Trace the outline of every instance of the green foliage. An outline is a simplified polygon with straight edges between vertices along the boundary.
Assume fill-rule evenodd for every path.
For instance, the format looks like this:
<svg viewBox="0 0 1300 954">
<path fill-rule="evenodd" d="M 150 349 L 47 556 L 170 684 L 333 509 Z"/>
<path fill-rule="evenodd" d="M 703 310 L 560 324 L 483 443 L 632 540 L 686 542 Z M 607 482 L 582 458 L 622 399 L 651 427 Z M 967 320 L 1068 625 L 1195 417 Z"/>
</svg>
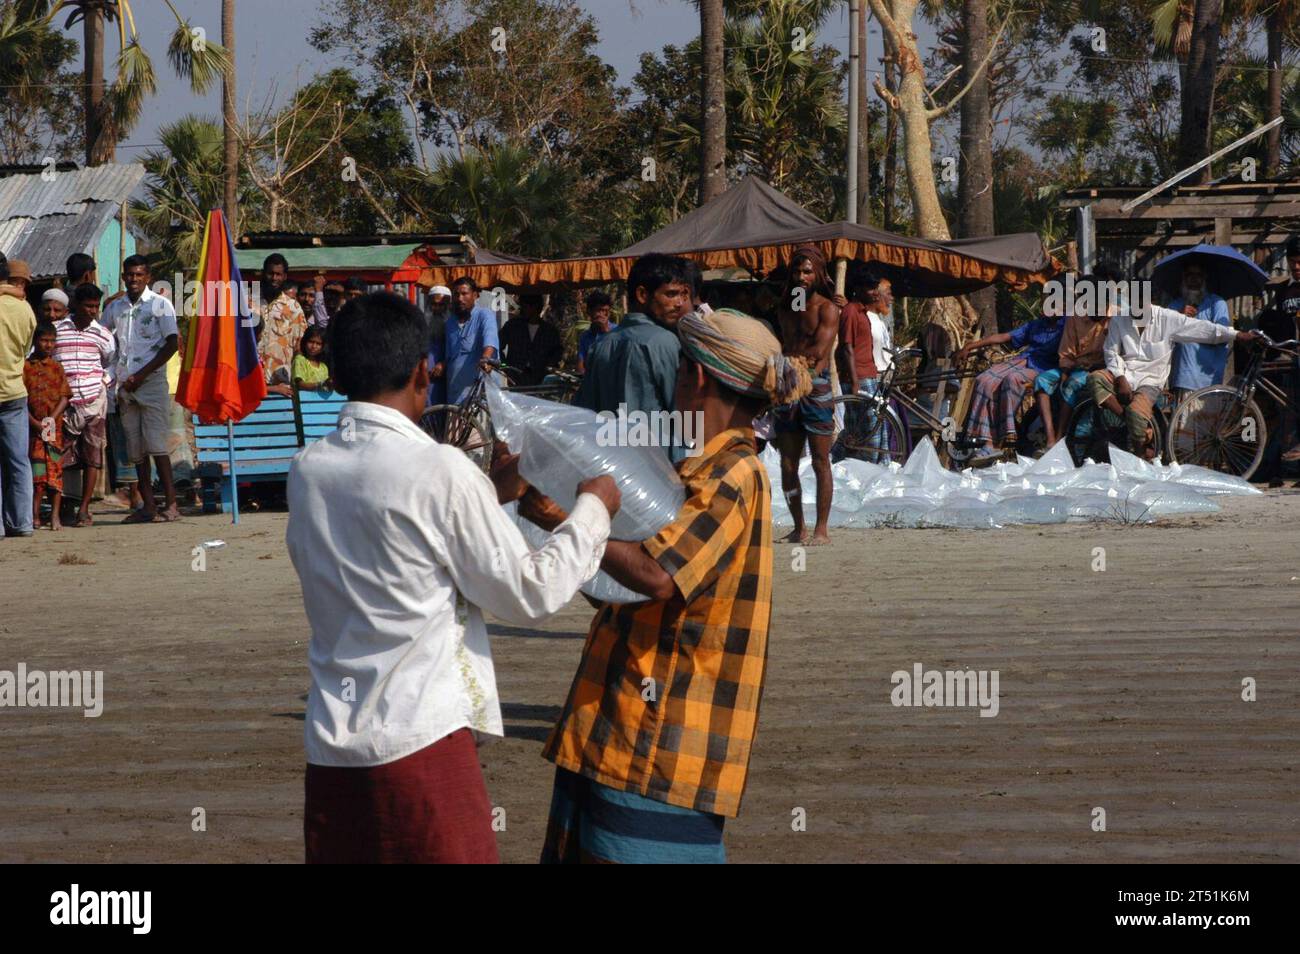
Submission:
<svg viewBox="0 0 1300 954">
<path fill-rule="evenodd" d="M 223 131 L 219 120 L 188 114 L 176 122 L 163 127 L 159 133 L 161 147 L 147 151 L 142 160 L 147 173 L 144 184 L 145 198 L 131 203 L 131 219 L 144 234 L 155 257 L 154 273 L 170 277 L 176 271 L 191 272 L 196 267 L 208 210 L 223 204 Z M 239 197 L 241 212 L 247 219 L 256 214 L 255 197 L 244 182 Z"/>
<path fill-rule="evenodd" d="M 537 161 L 521 146 L 500 144 L 482 151 L 470 150 L 462 158 L 443 153 L 424 182 L 429 206 L 445 210 L 457 227 L 473 237 L 482 246 L 511 253 L 537 257 L 560 257 L 572 252 L 579 240 L 579 219 L 568 197 L 573 183 L 568 171 L 556 163 Z"/>
<path fill-rule="evenodd" d="M 75 94 L 79 88 L 80 74 L 70 69 L 77 59 L 78 45 L 44 20 L 47 4 L 39 0 L 0 0 L 0 88 L 5 93 L 0 98 L 0 164 L 40 163 L 47 156 L 60 160 L 73 158 L 82 148 L 80 97 Z"/>
</svg>

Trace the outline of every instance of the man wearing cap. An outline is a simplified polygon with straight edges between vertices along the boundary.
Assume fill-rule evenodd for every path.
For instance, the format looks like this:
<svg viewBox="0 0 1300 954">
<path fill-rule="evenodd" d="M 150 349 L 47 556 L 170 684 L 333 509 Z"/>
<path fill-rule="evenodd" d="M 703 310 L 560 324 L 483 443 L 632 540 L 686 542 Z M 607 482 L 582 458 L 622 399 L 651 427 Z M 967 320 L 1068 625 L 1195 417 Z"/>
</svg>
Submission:
<svg viewBox="0 0 1300 954">
<path fill-rule="evenodd" d="M 36 323 L 35 314 L 25 299 L 25 286 L 11 283 L 11 262 L 0 252 L 0 511 L 3 515 L 3 536 L 30 536 L 33 531 L 33 482 L 29 454 L 29 429 L 26 388 L 23 375 L 26 354 L 31 346 Z"/>
<path fill-rule="evenodd" d="M 26 300 L 27 290 L 31 282 L 31 273 L 30 268 L 24 260 L 10 260 L 9 265 L 9 271 L 8 284 L 18 292 L 21 299 Z"/>
<path fill-rule="evenodd" d="M 42 295 L 41 306 L 41 312 L 44 319 L 56 324 L 68 316 L 70 301 L 67 294 L 60 289 L 50 288 Z"/>
<path fill-rule="evenodd" d="M 451 298 L 451 289 L 443 284 L 430 288 L 428 299 L 430 330 L 428 354 L 431 382 L 427 399 L 429 404 L 446 403 L 445 372 L 445 341 L 447 317 Z"/>
<path fill-rule="evenodd" d="M 672 403 L 677 412 L 698 415 L 702 428 L 700 453 L 676 464 L 687 498 L 675 521 L 643 542 L 608 541 L 601 566 L 614 580 L 650 598 L 644 603 L 602 604 L 593 620 L 570 693 L 543 755 L 558 766 L 543 857 L 543 862 L 724 862 L 722 835 L 725 819 L 738 814 L 746 783 L 766 665 L 773 571 L 769 480 L 756 452 L 752 421 L 772 403 L 795 402 L 812 388 L 803 363 L 787 361 L 776 338 L 753 318 L 727 308 L 706 315 L 690 312 L 675 323 L 682 347 Z M 520 513 L 544 527 L 557 526 L 564 512 L 532 488 L 521 498 Z"/>
</svg>

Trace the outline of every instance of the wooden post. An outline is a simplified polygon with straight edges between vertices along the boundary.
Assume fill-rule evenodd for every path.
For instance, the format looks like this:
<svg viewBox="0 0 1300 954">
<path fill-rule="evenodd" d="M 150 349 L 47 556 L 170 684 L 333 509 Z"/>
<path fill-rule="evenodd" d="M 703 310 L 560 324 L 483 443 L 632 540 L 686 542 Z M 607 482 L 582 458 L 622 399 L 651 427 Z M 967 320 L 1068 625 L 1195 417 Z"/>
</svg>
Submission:
<svg viewBox="0 0 1300 954">
<path fill-rule="evenodd" d="M 836 353 L 838 349 L 838 332 L 832 344 L 829 366 L 831 388 L 833 397 L 839 396 L 841 392 L 837 370 Z M 841 258 L 835 260 L 835 294 L 843 296 L 845 292 L 848 260 Z M 836 438 L 842 429 L 843 413 L 843 404 L 835 405 L 834 420 Z"/>
</svg>

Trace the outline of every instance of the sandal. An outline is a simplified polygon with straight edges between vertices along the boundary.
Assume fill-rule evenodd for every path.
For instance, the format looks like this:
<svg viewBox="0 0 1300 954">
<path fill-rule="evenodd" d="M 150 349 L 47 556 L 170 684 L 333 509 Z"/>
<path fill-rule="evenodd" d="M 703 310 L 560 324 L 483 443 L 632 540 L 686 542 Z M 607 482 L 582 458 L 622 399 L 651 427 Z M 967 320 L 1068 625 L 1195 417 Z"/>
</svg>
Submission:
<svg viewBox="0 0 1300 954">
<path fill-rule="evenodd" d="M 135 510 L 122 521 L 123 524 L 137 524 L 158 522 L 159 520 L 157 513 L 148 513 L 142 510 Z"/>
</svg>

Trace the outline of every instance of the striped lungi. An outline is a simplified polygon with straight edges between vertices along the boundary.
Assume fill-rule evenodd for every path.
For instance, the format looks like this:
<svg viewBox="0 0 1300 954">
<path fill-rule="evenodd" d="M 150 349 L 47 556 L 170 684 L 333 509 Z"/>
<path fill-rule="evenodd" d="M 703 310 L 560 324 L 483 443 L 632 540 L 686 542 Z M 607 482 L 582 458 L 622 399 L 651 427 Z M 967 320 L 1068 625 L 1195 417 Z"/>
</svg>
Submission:
<svg viewBox="0 0 1300 954">
<path fill-rule="evenodd" d="M 725 851 L 722 840 L 724 816 L 671 805 L 637 794 L 614 789 L 558 767 L 541 863 L 725 863 Z"/>
<path fill-rule="evenodd" d="M 973 396 L 967 420 L 967 435 L 986 446 L 995 447 L 1016 436 L 1018 412 L 1025 395 L 1037 376 L 1037 371 L 1029 367 L 1027 356 L 1021 354 L 993 365 L 975 378 Z"/>
</svg>

